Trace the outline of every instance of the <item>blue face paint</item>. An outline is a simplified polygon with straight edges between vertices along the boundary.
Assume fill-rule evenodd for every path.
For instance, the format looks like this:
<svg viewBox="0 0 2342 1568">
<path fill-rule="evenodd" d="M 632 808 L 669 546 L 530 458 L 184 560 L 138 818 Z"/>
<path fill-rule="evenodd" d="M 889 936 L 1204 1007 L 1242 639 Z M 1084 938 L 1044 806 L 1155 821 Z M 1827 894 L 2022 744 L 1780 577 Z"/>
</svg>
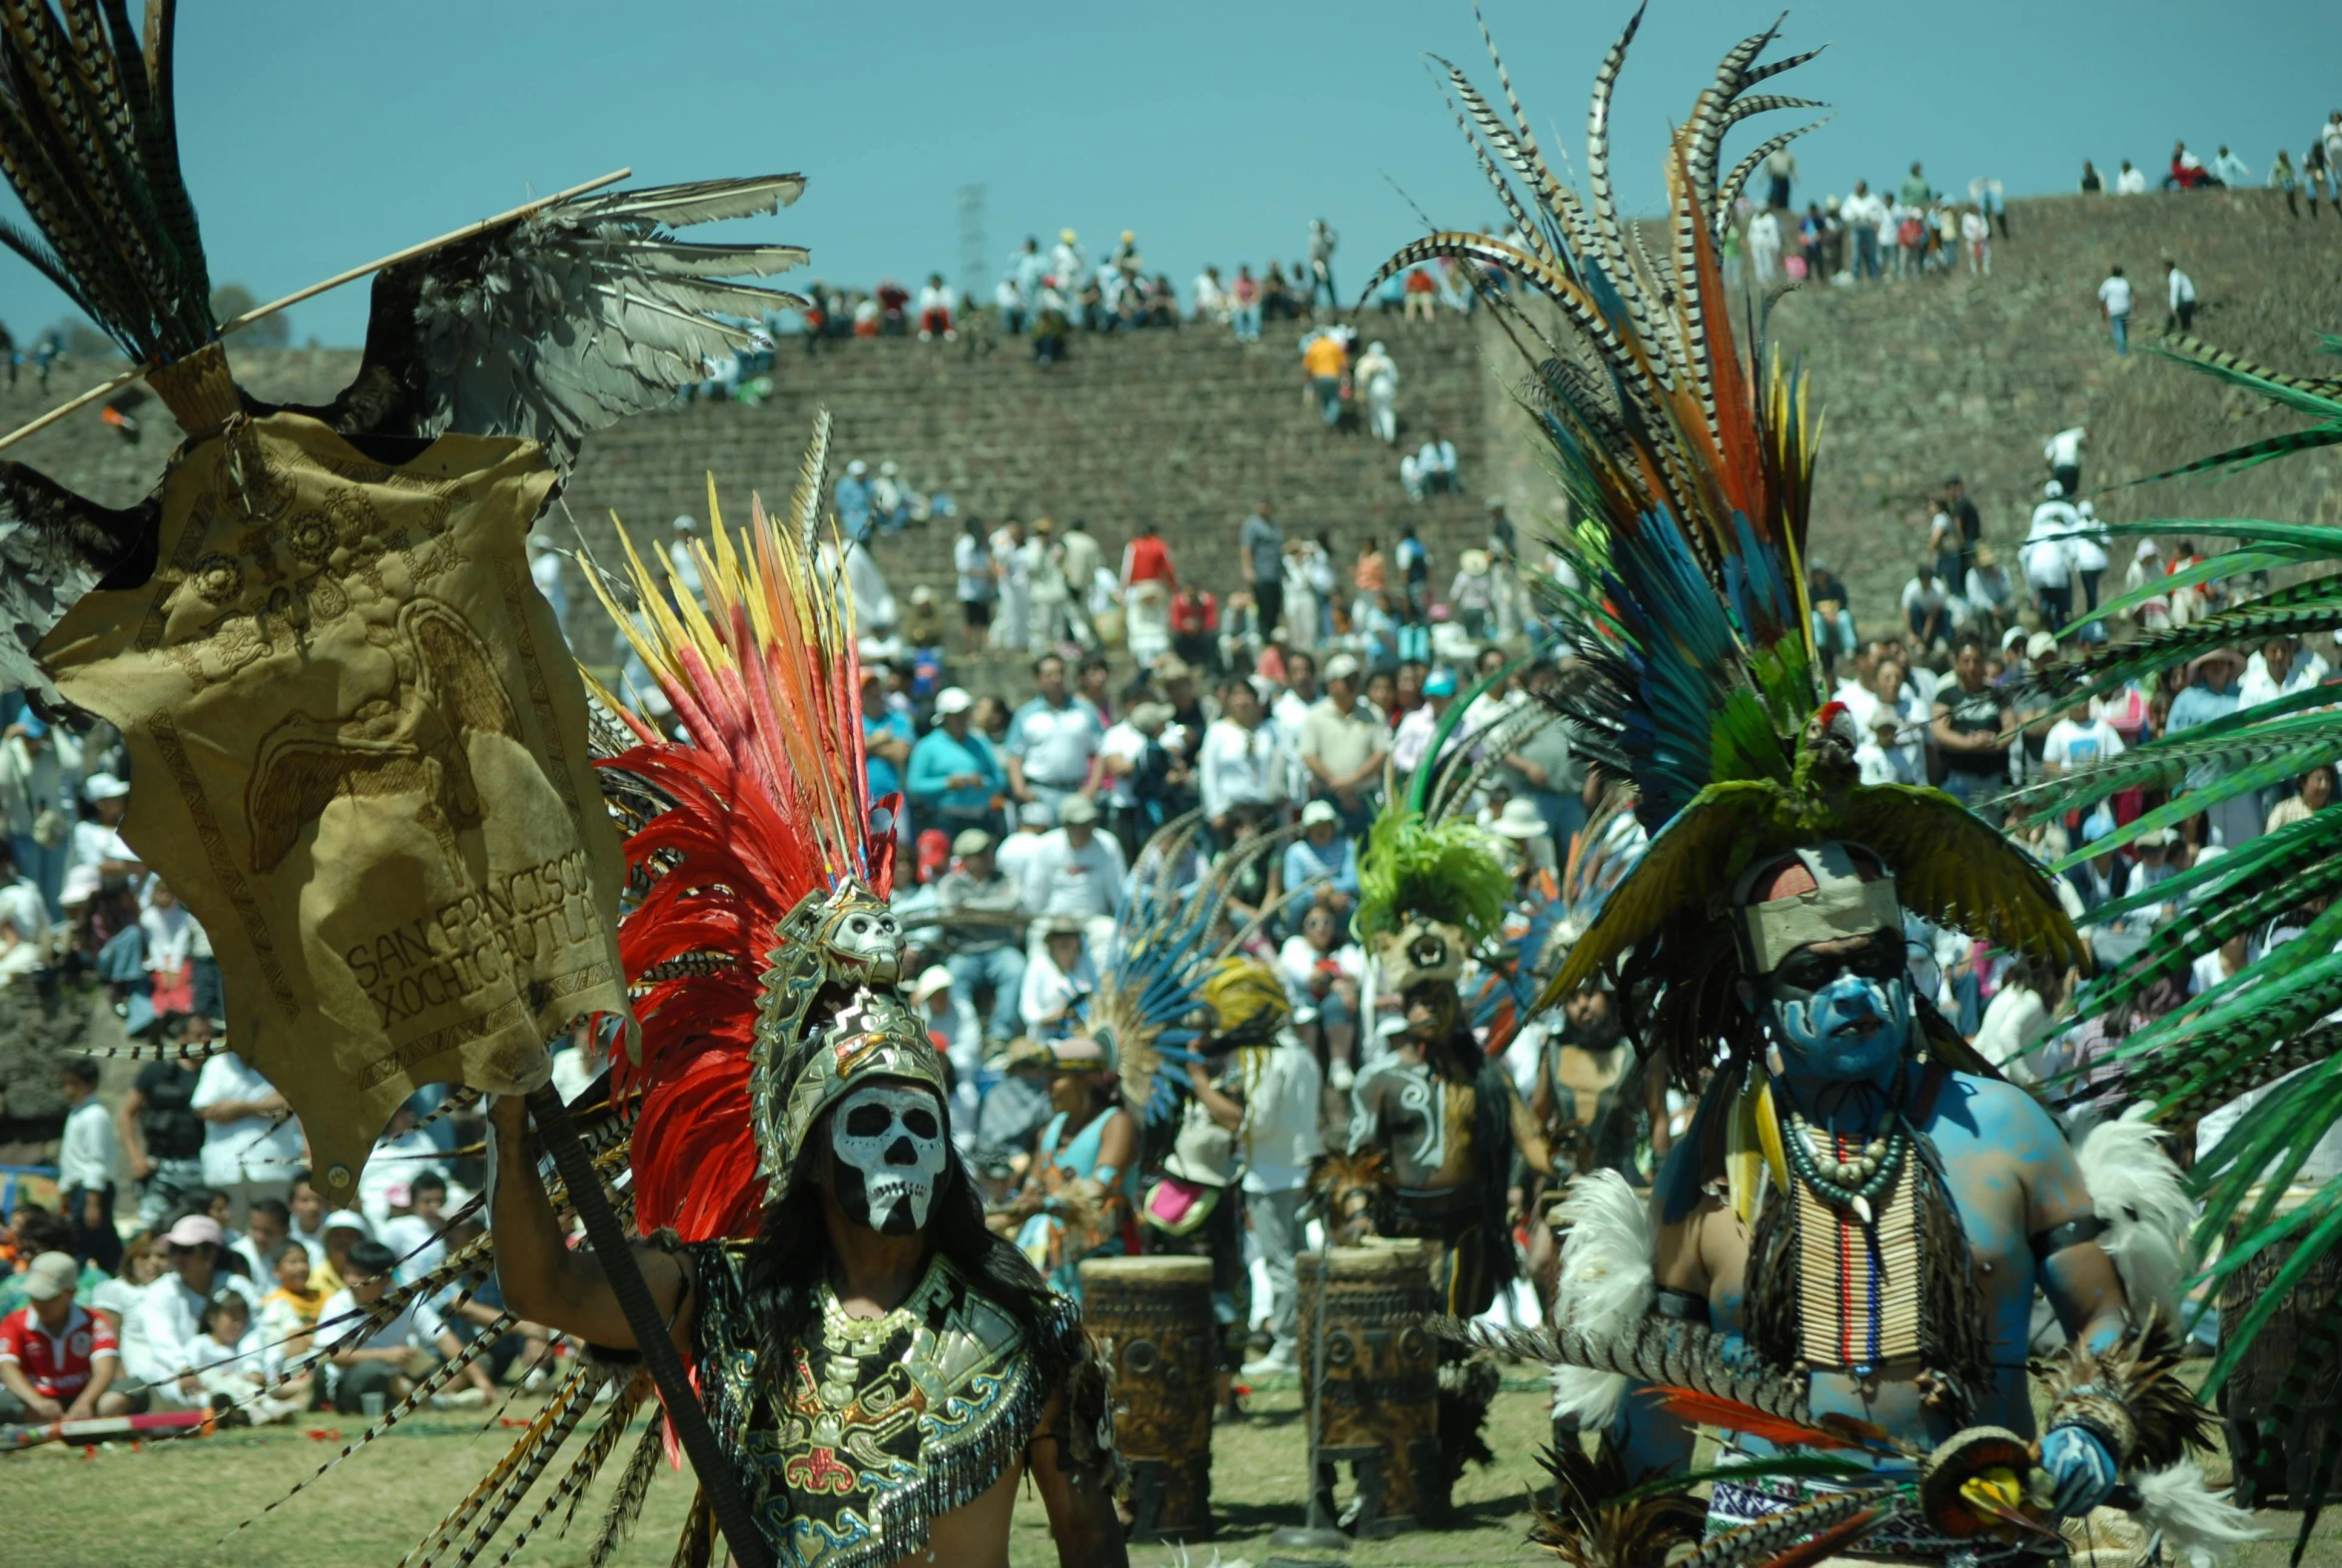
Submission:
<svg viewBox="0 0 2342 1568">
<path fill-rule="evenodd" d="M 1807 948 L 1793 954 L 1766 981 L 1766 1002 L 1785 1077 L 1804 1099 L 1835 1087 L 1863 1084 L 1889 1091 L 1902 1063 L 1913 1023 L 1913 1002 L 1898 935 L 1878 938 L 1871 948 L 1828 959 Z"/>
</svg>

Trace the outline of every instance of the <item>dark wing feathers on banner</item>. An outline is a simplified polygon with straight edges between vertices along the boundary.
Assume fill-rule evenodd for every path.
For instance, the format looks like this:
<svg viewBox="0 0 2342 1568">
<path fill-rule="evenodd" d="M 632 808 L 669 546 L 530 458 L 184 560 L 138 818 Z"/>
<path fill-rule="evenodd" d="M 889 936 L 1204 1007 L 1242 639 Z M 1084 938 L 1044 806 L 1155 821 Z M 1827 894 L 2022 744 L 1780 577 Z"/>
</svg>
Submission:
<svg viewBox="0 0 2342 1568">
<path fill-rule="evenodd" d="M 0 692 L 25 688 L 54 697 L 54 689 L 33 658 L 33 649 L 82 595 L 113 574 L 135 582 L 151 572 L 156 508 L 151 499 L 122 512 L 96 505 L 27 466 L 0 460 Z"/>
<path fill-rule="evenodd" d="M 361 375 L 331 405 L 311 411 L 347 434 L 435 436 L 446 431 L 520 436 L 542 442 L 564 472 L 573 464 L 584 434 L 670 401 L 680 389 L 705 379 L 707 358 L 747 346 L 750 322 L 805 303 L 787 292 L 737 281 L 771 276 L 804 264 L 805 250 L 788 245 L 704 244 L 677 240 L 673 231 L 699 224 L 771 213 L 795 200 L 805 184 L 798 175 L 690 183 L 578 197 L 378 274 Z"/>
</svg>

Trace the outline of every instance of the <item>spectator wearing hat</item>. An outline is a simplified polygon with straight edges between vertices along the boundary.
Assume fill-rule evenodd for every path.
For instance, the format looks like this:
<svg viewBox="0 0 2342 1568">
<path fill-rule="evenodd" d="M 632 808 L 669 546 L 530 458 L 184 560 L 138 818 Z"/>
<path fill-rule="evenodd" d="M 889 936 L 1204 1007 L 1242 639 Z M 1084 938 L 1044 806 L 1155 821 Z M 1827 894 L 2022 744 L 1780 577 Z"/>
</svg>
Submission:
<svg viewBox="0 0 2342 1568">
<path fill-rule="evenodd" d="M 673 570 L 672 592 L 686 596 L 697 602 L 704 599 L 704 585 L 694 548 L 698 535 L 698 523 L 691 514 L 678 514 L 672 520 L 666 553 Z"/>
<path fill-rule="evenodd" d="M 243 1294 L 251 1306 L 258 1307 L 259 1292 L 252 1282 L 220 1265 L 225 1234 L 218 1221 L 196 1213 L 178 1218 L 163 1238 L 170 1271 L 149 1286 L 140 1301 L 141 1332 L 135 1339 L 141 1356 L 125 1368 L 132 1379 L 145 1384 L 154 1402 L 166 1408 L 196 1408 L 206 1402 L 195 1364 L 195 1342 L 202 1336 L 204 1308 L 222 1287 Z"/>
<path fill-rule="evenodd" d="M 2187 665 L 2188 686 L 2172 698 L 2165 733 L 2174 736 L 2234 713 L 2243 704 L 2240 679 L 2246 660 L 2234 650 L 2222 648 L 2206 652 Z M 2206 812 L 2217 846 L 2233 851 L 2260 835 L 2265 820 L 2256 791 L 2247 791 L 2211 806 Z M 2185 780 L 2187 791 L 2207 790 L 2220 781 L 2224 770 L 2219 760 L 2204 760 L 2191 765 Z"/>
<path fill-rule="evenodd" d="M 1297 925 L 1308 908 L 1323 907 L 1345 926 L 1358 894 L 1355 840 L 1343 833 L 1338 813 L 1330 802 L 1316 799 L 1301 808 L 1300 835 L 1287 845 L 1283 854 L 1281 885 L 1285 890 L 1284 916 L 1289 928 Z"/>
<path fill-rule="evenodd" d="M 1123 895 L 1127 870 L 1122 848 L 1112 837 L 1098 833 L 1099 808 L 1088 796 L 1069 796 L 1059 810 L 1059 826 L 1042 835 L 1023 865 L 1024 907 L 1036 917 L 1067 917 L 1084 923 L 1095 951 L 1104 952 L 1111 937 L 1114 915 Z"/>
<path fill-rule="evenodd" d="M 1111 786 L 1110 797 L 1117 814 L 1112 827 L 1129 863 L 1158 828 L 1200 804 L 1193 755 L 1199 733 L 1175 722 L 1171 704 L 1158 700 L 1135 703 L 1124 721 L 1110 730 L 1101 755 L 1101 767 Z"/>
<path fill-rule="evenodd" d="M 957 835 L 974 827 L 994 832 L 1002 825 L 997 802 L 1010 789 L 1009 773 L 989 740 L 971 727 L 973 700 L 967 690 L 953 685 L 939 693 L 934 704 L 935 726 L 911 748 L 904 786 L 919 823 Z"/>
<path fill-rule="evenodd" d="M 1450 608 L 1464 634 L 1476 641 L 1488 636 L 1495 591 L 1489 551 L 1475 547 L 1462 550 L 1459 555 L 1459 569 L 1451 583 L 1448 599 Z"/>
<path fill-rule="evenodd" d="M 1017 1015 L 1026 965 L 1025 948 L 1030 918 L 1021 881 L 1003 874 L 996 864 L 994 836 L 982 828 L 963 829 L 953 841 L 955 864 L 935 886 L 945 963 L 956 997 L 973 1013 L 983 992 L 989 989 L 992 1000 L 984 1031 L 988 1044 L 1002 1046 L 1016 1034 Z"/>
<path fill-rule="evenodd" d="M 360 1243 L 373 1238 L 373 1228 L 364 1214 L 356 1209 L 338 1209 L 327 1214 L 320 1224 L 320 1255 L 313 1269 L 313 1282 L 328 1292 L 342 1289 L 355 1272 L 351 1259 L 354 1248 Z"/>
<path fill-rule="evenodd" d="M 86 905 L 104 886 L 117 885 L 144 868 L 137 854 L 120 835 L 119 826 L 127 810 L 128 784 L 113 774 L 101 773 L 89 776 L 81 786 L 90 815 L 74 824 L 70 835 L 63 884 L 56 906 L 69 916 Z"/>
<path fill-rule="evenodd" d="M 413 1388 L 415 1375 L 428 1363 L 433 1350 L 442 1361 L 459 1355 L 463 1345 L 427 1300 L 409 1299 L 394 1317 L 335 1353 L 327 1361 L 328 1394 L 337 1410 L 347 1415 L 365 1412 L 367 1395 L 381 1395 L 387 1405 L 404 1398 Z M 355 1278 L 327 1300 L 320 1313 L 321 1332 L 374 1307 L 393 1283 L 394 1253 L 381 1241 L 369 1239 L 356 1244 L 349 1256 Z M 438 1397 L 452 1407 L 482 1405 L 495 1391 L 485 1369 L 474 1360 L 462 1369 L 466 1388 Z"/>
<path fill-rule="evenodd" d="M 1025 968 L 1018 999 L 1018 1010 L 1025 1034 L 1036 1039 L 1061 1039 L 1073 1034 L 1082 1007 L 1097 989 L 1097 977 L 1085 936 L 1089 923 L 1078 915 L 1060 914 L 1040 922 L 1042 936 L 1039 948 Z"/>
<path fill-rule="evenodd" d="M 2239 707 L 2249 708 L 2300 692 L 2323 683 L 2331 670 L 2322 656 L 2304 647 L 2296 637 L 2281 636 L 2269 638 L 2248 658 L 2239 685 Z"/>
<path fill-rule="evenodd" d="M 69 856 L 72 822 L 72 784 L 67 762 L 44 720 L 27 707 L 0 729 L 0 831 L 16 867 L 32 882 L 45 906 L 40 921 L 18 924 L 18 937 L 29 942 L 40 937 L 59 908 Z"/>
<path fill-rule="evenodd" d="M 1041 656 L 1034 664 L 1037 695 L 1020 707 L 1011 720 L 1007 743 L 1006 769 L 1012 794 L 1020 801 L 1048 806 L 1055 818 L 1073 798 L 1088 799 L 1095 787 L 1096 759 L 1105 731 L 1095 711 L 1072 695 L 1065 658 L 1054 653 Z"/>
<path fill-rule="evenodd" d="M 75 1302 L 81 1268 L 72 1254 L 54 1250 L 34 1256 L 27 1268 L 22 1290 L 27 1304 L 0 1318 L 0 1422 L 44 1424 L 127 1414 L 132 1402 L 114 1387 L 122 1367 L 116 1332 L 103 1318 Z"/>
<path fill-rule="evenodd" d="M 1526 798 L 1507 799 L 1489 826 L 1491 831 L 1508 842 L 1516 859 L 1513 868 L 1516 885 L 1516 898 L 1524 907 L 1549 903 L 1559 895 L 1556 879 L 1559 867 L 1555 841 L 1534 802 Z"/>
<path fill-rule="evenodd" d="M 73 1229 L 72 1255 L 111 1274 L 119 1264 L 123 1244 L 114 1223 L 115 1176 L 119 1147 L 113 1124 L 97 1097 L 100 1074 L 97 1061 L 83 1058 L 66 1062 L 60 1069 L 61 1090 L 68 1109 L 60 1143 L 58 1183 L 63 1214 Z"/>
<path fill-rule="evenodd" d="M 1332 803 L 1349 835 L 1363 834 L 1372 819 L 1377 793 L 1373 786 L 1389 749 L 1387 733 L 1377 714 L 1357 695 L 1361 667 L 1354 656 L 1343 652 L 1326 664 L 1327 695 L 1310 708 L 1301 732 L 1297 751 L 1311 778 L 1313 796 Z"/>
<path fill-rule="evenodd" d="M 1444 665 L 1429 671 L 1423 678 L 1421 703 L 1407 710 L 1396 726 L 1388 752 L 1393 767 L 1410 774 L 1425 758 L 1438 727 L 1454 704 L 1459 682 L 1454 670 Z M 1441 755 L 1448 755 L 1463 741 L 1461 723 L 1446 739 Z"/>
</svg>

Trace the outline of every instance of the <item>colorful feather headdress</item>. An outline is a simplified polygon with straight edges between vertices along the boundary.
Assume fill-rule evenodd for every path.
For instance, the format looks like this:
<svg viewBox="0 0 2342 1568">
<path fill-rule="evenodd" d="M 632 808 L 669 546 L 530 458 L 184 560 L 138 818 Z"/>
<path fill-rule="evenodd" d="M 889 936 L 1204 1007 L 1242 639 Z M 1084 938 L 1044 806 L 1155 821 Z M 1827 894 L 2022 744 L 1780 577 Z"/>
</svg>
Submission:
<svg viewBox="0 0 2342 1568">
<path fill-rule="evenodd" d="M 845 582 L 820 566 L 815 540 L 830 426 L 821 414 L 783 527 L 752 496 L 749 526 L 733 537 L 709 483 L 709 545 L 692 543 L 704 607 L 669 558 L 654 572 L 618 529 L 639 614 L 627 615 L 597 577 L 593 585 L 690 737 L 678 744 L 601 692 L 637 743 L 602 764 L 656 804 L 627 838 L 628 864 L 650 884 L 619 936 L 642 1033 L 640 1065 L 613 1064 L 613 1099 L 634 1106 L 633 1165 L 637 1221 L 646 1232 L 670 1224 L 686 1238 L 753 1234 L 765 1202 L 786 1194 L 807 1132 L 849 1078 L 880 1072 L 945 1086 L 940 1062 L 898 994 L 901 935 L 888 908 L 897 800 L 868 801 L 858 661 Z"/>
<path fill-rule="evenodd" d="M 1720 938 L 1724 903 L 1744 870 L 1797 846 L 1841 838 L 1867 847 L 1893 875 L 1906 908 L 2012 948 L 2079 963 L 2085 952 L 2037 865 L 1947 796 L 1931 789 L 1858 784 L 1841 712 L 1825 707 L 1800 566 L 1818 431 L 1801 375 L 1767 354 L 1754 312 L 1742 348 L 1715 240 L 1744 184 L 1764 158 L 1803 132 L 1772 136 L 1720 175 L 1724 136 L 1755 113 L 1820 105 L 1750 90 L 1814 54 L 1757 64 L 1776 29 L 1748 37 L 1727 54 L 1668 147 L 1669 216 L 1661 255 L 1617 214 L 1607 161 L 1611 93 L 1643 13 L 1638 10 L 1595 74 L 1582 197 L 1549 168 L 1498 60 L 1507 119 L 1457 69 L 1441 61 L 1462 128 L 1516 231 L 1513 238 L 1437 232 L 1393 255 L 1373 282 L 1436 258 L 1504 272 L 1524 290 L 1485 293 L 1530 366 L 1518 395 L 1553 448 L 1554 468 L 1584 523 L 1561 541 L 1586 588 L 1556 591 L 1589 678 L 1562 700 L 1596 758 L 1635 786 L 1637 814 L 1653 838 L 1638 864 L 1613 887 L 1542 998 L 1549 1005 L 1604 970 L 1657 1006 L 1659 1032 L 1682 1045 L 1684 1063 L 1706 1065 L 1717 1042 L 1738 1048 L 1738 945 Z"/>
</svg>

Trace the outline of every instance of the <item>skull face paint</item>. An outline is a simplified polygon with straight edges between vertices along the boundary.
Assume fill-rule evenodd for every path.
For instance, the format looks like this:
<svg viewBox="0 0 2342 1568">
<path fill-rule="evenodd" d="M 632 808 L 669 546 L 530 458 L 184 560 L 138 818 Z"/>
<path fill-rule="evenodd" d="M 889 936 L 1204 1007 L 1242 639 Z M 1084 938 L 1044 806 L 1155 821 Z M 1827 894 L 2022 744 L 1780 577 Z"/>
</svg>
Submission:
<svg viewBox="0 0 2342 1568">
<path fill-rule="evenodd" d="M 1901 933 L 1883 931 L 1855 941 L 1817 944 L 1796 950 L 1765 980 L 1765 1002 L 1786 1077 L 1818 1087 L 1862 1082 L 1887 1087 L 1900 1065 L 1913 1023 L 1913 1004 Z"/>
<path fill-rule="evenodd" d="M 938 1181 L 946 1167 L 947 1150 L 939 1102 L 929 1090 L 875 1083 L 855 1091 L 840 1102 L 833 1113 L 830 1140 L 836 1163 L 836 1197 L 849 1218 L 884 1234 L 912 1234 L 925 1227 Z"/>
</svg>

